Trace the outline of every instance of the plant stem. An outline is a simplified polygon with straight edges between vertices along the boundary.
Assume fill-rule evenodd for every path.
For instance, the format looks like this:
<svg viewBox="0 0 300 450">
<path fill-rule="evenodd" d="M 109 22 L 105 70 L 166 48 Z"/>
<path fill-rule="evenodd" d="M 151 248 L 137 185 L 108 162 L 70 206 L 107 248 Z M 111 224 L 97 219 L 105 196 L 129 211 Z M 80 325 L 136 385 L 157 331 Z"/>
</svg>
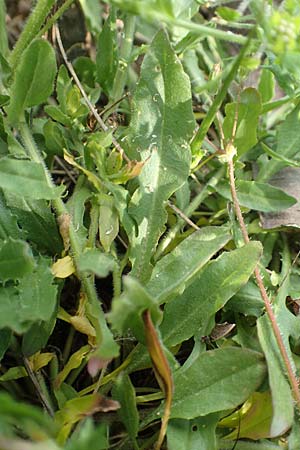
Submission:
<svg viewBox="0 0 300 450">
<path fill-rule="evenodd" d="M 45 410 L 52 418 L 54 415 L 54 413 L 50 404 L 49 404 L 47 396 L 44 393 L 33 371 L 27 358 L 25 356 L 23 359 L 25 368 L 28 374 L 28 375 L 32 382 L 34 386 L 42 404 Z"/>
<path fill-rule="evenodd" d="M 238 55 L 228 75 L 225 79 L 223 84 L 206 115 L 199 128 L 199 129 L 194 137 L 191 145 L 192 153 L 195 154 L 202 145 L 204 139 L 210 127 L 214 120 L 216 115 L 219 110 L 224 99 L 227 94 L 228 90 L 230 84 L 234 78 L 243 59 L 250 45 L 252 37 L 252 33 L 250 33 L 246 43 Z"/>
<path fill-rule="evenodd" d="M 66 0 L 57 10 L 52 17 L 48 19 L 46 23 L 36 36 L 39 37 L 40 37 L 47 32 L 62 15 L 71 5 L 74 1 L 75 0 Z"/>
<path fill-rule="evenodd" d="M 81 281 L 83 289 L 87 297 L 89 303 L 97 307 L 98 314 L 97 318 L 102 331 L 110 334 L 105 318 L 103 310 L 98 307 L 99 301 L 93 280 L 86 272 L 80 271 L 79 266 L 79 257 L 81 253 L 81 245 L 76 233 L 68 211 L 64 203 L 60 197 L 53 200 L 53 206 L 57 213 L 58 219 L 63 217 L 70 218 L 68 229 L 69 233 L 69 237 L 72 256 L 77 273 Z M 25 121 L 19 124 L 19 129 L 25 146 L 30 157 L 36 162 L 40 163 L 44 169 L 45 176 L 50 186 L 55 187 L 51 176 L 42 158 L 33 138 L 26 122 Z"/>
<path fill-rule="evenodd" d="M 266 311 L 269 318 L 274 335 L 285 366 L 294 398 L 299 409 L 300 409 L 300 397 L 299 384 L 296 376 L 293 370 L 292 365 L 285 347 L 277 321 L 274 312 L 272 308 L 271 301 L 268 295 L 265 287 L 258 267 L 255 267 L 254 273 L 262 298 L 264 302 Z M 244 240 L 245 244 L 250 242 L 249 237 L 239 204 L 235 183 L 234 164 L 233 159 L 229 157 L 228 164 L 230 185 L 231 193 L 235 211 L 239 222 Z"/>
<path fill-rule="evenodd" d="M 10 63 L 13 69 L 15 69 L 17 65 L 22 54 L 31 42 L 37 35 L 46 18 L 55 2 L 55 0 L 38 0 L 35 7 L 28 20 L 17 42 L 15 47 L 11 53 L 10 58 Z"/>
<path fill-rule="evenodd" d="M 92 104 L 89 99 L 75 71 L 72 65 L 69 61 L 63 46 L 58 26 L 56 26 L 56 37 L 59 48 L 66 65 L 68 69 L 80 91 L 88 107 L 93 115 L 100 126 L 105 132 L 110 130 L 98 113 L 96 109 Z M 121 146 L 115 138 L 116 137 L 112 136 L 112 142 L 115 147 L 127 162 L 129 162 L 129 160 Z"/>
<path fill-rule="evenodd" d="M 215 186 L 224 174 L 224 167 L 222 167 L 207 183 L 203 188 L 200 193 L 197 194 L 184 212 L 186 217 L 190 217 L 193 213 L 203 201 L 209 194 L 209 188 Z M 174 238 L 179 231 L 182 226 L 184 225 L 185 221 L 183 218 L 179 217 L 177 222 L 175 226 L 169 230 L 168 234 L 164 238 L 160 243 L 154 256 L 154 261 L 157 261 Z"/>
</svg>

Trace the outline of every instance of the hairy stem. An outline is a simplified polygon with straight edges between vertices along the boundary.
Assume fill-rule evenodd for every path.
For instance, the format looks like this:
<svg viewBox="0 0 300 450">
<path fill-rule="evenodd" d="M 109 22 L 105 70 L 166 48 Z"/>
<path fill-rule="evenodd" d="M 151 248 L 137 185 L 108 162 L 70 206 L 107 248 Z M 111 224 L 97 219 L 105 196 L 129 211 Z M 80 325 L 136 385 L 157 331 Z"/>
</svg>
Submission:
<svg viewBox="0 0 300 450">
<path fill-rule="evenodd" d="M 35 7 L 28 20 L 17 42 L 15 47 L 11 53 L 10 58 L 10 63 L 13 69 L 15 69 L 22 54 L 34 38 L 37 37 L 39 31 L 44 22 L 52 7 L 55 3 L 55 0 L 38 0 Z"/>
<path fill-rule="evenodd" d="M 279 327 L 271 304 L 271 301 L 268 295 L 265 287 L 258 266 L 254 271 L 255 278 L 261 294 L 261 296 L 264 302 L 266 311 L 269 318 L 274 335 L 280 352 L 285 366 L 290 384 L 296 404 L 300 409 L 300 397 L 299 384 L 296 376 L 293 370 L 293 368 L 283 341 Z M 230 186 L 233 203 L 237 218 L 239 222 L 244 240 L 245 244 L 249 242 L 249 237 L 241 211 L 239 203 L 235 184 L 234 163 L 232 158 L 229 158 L 228 163 Z"/>
</svg>

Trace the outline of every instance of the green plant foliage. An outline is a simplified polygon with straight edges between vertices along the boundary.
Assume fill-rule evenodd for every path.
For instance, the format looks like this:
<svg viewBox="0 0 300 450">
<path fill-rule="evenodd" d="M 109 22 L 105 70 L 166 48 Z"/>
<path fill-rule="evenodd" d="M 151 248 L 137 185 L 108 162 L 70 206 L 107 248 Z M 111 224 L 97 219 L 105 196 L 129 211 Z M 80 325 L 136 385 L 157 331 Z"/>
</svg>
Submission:
<svg viewBox="0 0 300 450">
<path fill-rule="evenodd" d="M 10 123 L 18 122 L 22 119 L 25 108 L 37 105 L 46 101 L 50 94 L 52 93 L 54 80 L 56 73 L 56 65 L 55 54 L 52 48 L 48 42 L 42 39 L 37 39 L 32 42 L 23 54 L 16 70 L 12 90 L 15 93 L 10 102 L 8 115 Z"/>
<path fill-rule="evenodd" d="M 32 161 L 18 160 L 4 157 L 0 159 L 0 187 L 5 190 L 23 196 L 35 199 L 52 199 L 58 197 L 64 189 L 63 187 L 58 187 L 54 188 L 49 185 L 45 177 L 44 171 L 40 164 Z"/>
<path fill-rule="evenodd" d="M 300 392 L 298 384 L 300 341 L 299 185 L 298 180 L 300 140 L 299 1 L 157 0 L 64 0 L 36 0 L 27 19 L 22 2 L 0 2 L 0 450 L 166 450 L 300 450 Z M 265 228 L 274 218 L 281 228 Z"/>
<path fill-rule="evenodd" d="M 190 159 L 190 151 L 188 142 L 191 137 L 194 127 L 194 119 L 192 114 L 191 95 L 189 81 L 164 32 L 159 32 L 155 38 L 149 51 L 143 62 L 141 77 L 133 101 L 133 111 L 129 135 L 130 149 L 139 153 L 145 164 L 139 177 L 139 187 L 135 192 L 131 200 L 129 211 L 137 226 L 138 234 L 132 237 L 132 250 L 130 255 L 133 266 L 132 275 L 137 277 L 144 281 L 148 279 L 150 274 L 150 261 L 160 236 L 163 232 L 167 216 L 163 204 L 185 181 L 188 175 Z"/>
<path fill-rule="evenodd" d="M 213 350 L 199 355 L 199 356 L 190 367 L 186 368 L 184 366 L 177 371 L 174 375 L 175 390 L 171 415 L 174 418 L 180 418 L 191 419 L 211 413 L 235 407 L 248 397 L 249 393 L 261 384 L 265 374 L 266 369 L 261 355 L 246 349 L 232 348 L 228 347 L 223 349 Z M 245 378 L 247 381 L 246 385 L 244 382 Z M 219 370 L 221 366 L 223 370 Z"/>
<path fill-rule="evenodd" d="M 217 259 L 209 263 L 200 273 L 191 285 L 178 297 L 167 305 L 165 309 L 164 319 L 161 326 L 161 330 L 165 343 L 171 347 L 187 339 L 196 334 L 198 330 L 204 330 L 210 318 L 214 316 L 226 303 L 248 280 L 257 264 L 261 254 L 261 244 L 253 242 L 239 249 L 229 253 L 224 253 Z M 175 320 L 178 315 L 182 318 L 180 322 Z"/>
</svg>

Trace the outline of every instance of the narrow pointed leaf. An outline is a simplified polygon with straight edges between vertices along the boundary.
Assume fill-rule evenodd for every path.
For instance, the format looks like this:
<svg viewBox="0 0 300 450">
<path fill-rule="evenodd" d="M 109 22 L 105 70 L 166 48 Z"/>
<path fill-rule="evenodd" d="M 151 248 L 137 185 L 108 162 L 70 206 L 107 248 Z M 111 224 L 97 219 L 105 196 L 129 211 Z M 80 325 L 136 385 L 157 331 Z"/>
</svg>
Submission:
<svg viewBox="0 0 300 450">
<path fill-rule="evenodd" d="M 210 262 L 200 273 L 193 283 L 185 290 L 183 294 L 167 304 L 164 313 L 164 319 L 161 326 L 161 331 L 165 344 L 169 346 L 173 346 L 189 338 L 199 331 L 214 314 L 225 305 L 228 300 L 247 282 L 258 262 L 262 252 L 262 248 L 260 242 L 251 242 L 243 247 L 228 253 L 224 253 L 217 259 Z"/>
<path fill-rule="evenodd" d="M 208 260 L 228 242 L 231 236 L 227 227 L 208 227 L 194 233 L 176 246 L 177 247 L 160 260 L 155 266 L 151 278 L 147 284 L 147 289 L 155 298 L 159 304 L 164 303 L 186 288 L 197 275 L 200 270 Z"/>
<path fill-rule="evenodd" d="M 288 208 L 297 203 L 297 200 L 293 197 L 287 194 L 282 190 L 274 187 L 266 183 L 259 183 L 255 181 L 250 181 L 240 180 L 236 182 L 237 194 L 240 205 L 257 211 L 270 212 L 280 211 Z M 223 179 L 216 187 L 217 192 L 229 200 L 231 200 L 231 195 L 229 183 Z"/>
</svg>

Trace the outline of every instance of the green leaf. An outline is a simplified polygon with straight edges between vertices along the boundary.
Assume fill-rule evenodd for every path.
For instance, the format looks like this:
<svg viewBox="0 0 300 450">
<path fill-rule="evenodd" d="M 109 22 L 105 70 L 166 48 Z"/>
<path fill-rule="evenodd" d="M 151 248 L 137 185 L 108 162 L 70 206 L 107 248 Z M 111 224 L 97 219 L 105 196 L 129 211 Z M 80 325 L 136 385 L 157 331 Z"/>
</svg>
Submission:
<svg viewBox="0 0 300 450">
<path fill-rule="evenodd" d="M 246 316 L 252 316 L 259 317 L 262 313 L 264 309 L 264 303 L 261 296 L 258 286 L 251 280 L 244 286 L 228 301 L 226 305 L 226 309 L 244 314 Z"/>
<path fill-rule="evenodd" d="M 113 84 L 118 64 L 118 51 L 117 40 L 116 17 L 114 8 L 111 8 L 109 17 L 105 22 L 102 30 L 98 37 L 97 48 L 96 64 L 97 72 L 97 80 L 104 91 L 108 95 L 112 92 Z"/>
<path fill-rule="evenodd" d="M 218 450 L 216 435 L 216 429 L 219 418 L 219 413 L 209 414 L 204 417 L 195 418 L 194 420 L 176 419 L 171 419 L 168 425 L 167 438 L 168 446 L 168 450 L 197 450 L 201 449 Z"/>
<path fill-rule="evenodd" d="M 256 440 L 269 437 L 276 437 L 271 435 L 270 430 L 273 415 L 272 400 L 270 392 L 266 391 L 267 392 L 254 392 L 251 396 L 245 403 L 240 410 L 227 417 L 221 421 L 222 426 L 226 426 L 226 422 L 228 422 L 227 428 L 235 428 L 230 434 L 225 437 L 228 439 L 248 438 Z"/>
<path fill-rule="evenodd" d="M 146 310 L 150 310 L 153 319 L 156 324 L 161 316 L 161 312 L 159 308 L 158 303 L 154 300 L 137 280 L 130 276 L 124 277 L 124 291 L 119 298 L 115 298 L 112 303 L 112 309 L 108 316 L 110 322 L 115 330 L 122 333 L 130 329 L 139 341 L 145 344 L 144 325 L 141 315 Z"/>
<path fill-rule="evenodd" d="M 223 129 L 226 142 L 231 140 L 236 116 L 236 113 L 238 116 L 236 132 L 233 143 L 237 150 L 237 154 L 240 156 L 256 144 L 257 140 L 257 132 L 258 120 L 261 110 L 261 98 L 259 93 L 253 88 L 247 88 L 242 92 L 238 103 L 230 103 L 225 106 L 226 117 L 223 123 Z"/>
<path fill-rule="evenodd" d="M 138 411 L 136 405 L 136 400 L 135 391 L 133 386 L 128 375 L 121 374 L 117 379 L 114 385 L 112 393 L 114 398 L 120 403 L 121 407 L 118 411 L 118 415 L 121 420 L 126 428 L 130 438 L 134 443 L 138 433 L 139 425 L 139 418 Z"/>
<path fill-rule="evenodd" d="M 12 335 L 12 331 L 4 328 L 0 330 L 0 363 L 4 355 L 10 344 L 11 339 Z"/>
<path fill-rule="evenodd" d="M 281 357 L 268 317 L 265 315 L 258 319 L 257 326 L 259 340 L 267 361 L 269 381 L 272 395 L 273 411 L 273 417 L 270 432 L 271 436 L 277 436 L 286 432 L 291 426 L 293 422 L 294 413 L 293 398 L 288 380 L 287 380 Z"/>
<path fill-rule="evenodd" d="M 300 142 L 299 113 L 300 107 L 298 104 L 295 109 L 289 114 L 287 116 L 283 122 L 278 126 L 277 131 L 277 147 L 276 152 L 285 158 L 292 158 L 299 152 L 300 146 Z M 286 165 L 285 162 L 274 160 L 272 160 L 267 162 L 269 164 L 264 164 L 259 173 L 257 177 L 257 181 L 262 182 L 269 180 L 273 175 Z"/>
<path fill-rule="evenodd" d="M 14 239 L 19 238 L 23 231 L 18 227 L 16 216 L 12 213 L 10 209 L 7 205 L 4 196 L 0 190 L 0 239 L 4 240 L 10 237 Z"/>
<path fill-rule="evenodd" d="M 191 419 L 211 413 L 228 409 L 234 408 L 247 399 L 250 394 L 261 384 L 265 376 L 266 370 L 261 354 L 246 349 L 229 347 L 227 348 L 214 350 L 200 354 L 193 364 L 187 368 L 183 367 L 174 373 L 174 379 L 175 389 L 171 414 L 171 418 L 180 418 Z"/>
<path fill-rule="evenodd" d="M 54 51 L 50 44 L 45 39 L 35 39 L 24 52 L 16 69 L 14 81 L 11 87 L 12 96 L 8 111 L 8 118 L 11 124 L 18 122 L 23 116 L 25 108 L 41 104 L 46 101 L 53 90 L 53 86 L 56 73 L 56 60 Z"/>
<path fill-rule="evenodd" d="M 118 234 L 119 230 L 119 219 L 117 211 L 114 206 L 113 198 L 107 195 L 103 199 L 103 196 L 100 197 L 99 222 L 99 235 L 100 241 L 105 251 L 105 252 L 109 252 L 112 243 L 115 239 Z"/>
<path fill-rule="evenodd" d="M 136 224 L 137 232 L 131 237 L 132 249 L 130 255 L 133 267 L 132 275 L 144 281 L 150 278 L 151 268 L 150 260 L 155 250 L 159 238 L 163 232 L 167 216 L 164 205 L 165 201 L 184 183 L 188 176 L 191 157 L 189 144 L 195 125 L 192 108 L 190 85 L 189 80 L 171 46 L 165 33 L 161 30 L 154 39 L 142 65 L 141 76 L 134 96 L 132 116 L 129 132 L 129 147 L 137 157 L 138 153 L 145 164 L 139 177 L 139 188 L 134 192 L 129 208 L 129 212 Z"/>
<path fill-rule="evenodd" d="M 77 428 L 68 441 L 65 447 L 65 450 L 85 450 L 89 449 L 98 450 L 106 450 L 109 448 L 108 437 L 108 425 L 104 423 L 99 424 L 95 425 L 92 420 L 88 419 L 81 423 L 80 427 Z"/>
<path fill-rule="evenodd" d="M 4 0 L 0 0 L 0 53 L 4 55 L 7 55 L 9 51 L 8 44 L 7 30 L 6 23 L 6 9 L 5 2 Z"/>
<path fill-rule="evenodd" d="M 259 83 L 258 90 L 261 96 L 262 102 L 265 103 L 271 101 L 274 95 L 275 82 L 273 73 L 270 70 L 266 69 L 262 69 Z"/>
<path fill-rule="evenodd" d="M 259 183 L 255 181 L 250 181 L 240 180 L 236 182 L 237 194 L 240 205 L 257 211 L 270 212 L 280 211 L 281 210 L 286 209 L 297 203 L 297 200 L 287 194 L 282 190 L 265 183 Z M 216 187 L 216 191 L 228 200 L 232 200 L 229 183 L 223 179 Z"/>
<path fill-rule="evenodd" d="M 234 447 L 235 445 L 234 450 L 282 450 L 282 446 L 268 441 L 259 442 L 247 441 L 225 440 L 221 440 L 219 445 L 219 449 L 217 450 L 233 450 L 233 445 Z"/>
<path fill-rule="evenodd" d="M 88 233 L 88 231 L 84 224 L 85 204 L 90 198 L 92 194 L 88 188 L 81 186 L 81 182 L 76 184 L 75 189 L 71 198 L 67 203 L 67 207 L 70 214 L 72 218 L 72 221 L 77 238 L 80 243 L 82 251 L 85 246 Z"/>
<path fill-rule="evenodd" d="M 5 157 L 0 159 L 0 187 L 3 189 L 21 196 L 37 199 L 53 199 L 61 195 L 64 190 L 64 186 L 53 188 L 49 185 L 45 177 L 44 170 L 41 164 L 27 160 L 22 160 L 12 159 Z"/>
<path fill-rule="evenodd" d="M 0 242 L 0 280 L 4 282 L 8 280 L 17 280 L 21 278 L 26 275 L 28 275 L 34 270 L 35 263 L 30 247 L 25 241 L 19 240 L 15 240 L 10 238 L 4 242 Z"/>
<path fill-rule="evenodd" d="M 93 33 L 99 33 L 101 29 L 101 23 L 100 18 L 102 13 L 102 9 L 103 7 L 97 2 L 92 1 L 94 0 L 79 0 L 81 7 L 86 18 L 89 30 Z"/>
<path fill-rule="evenodd" d="M 166 305 L 164 312 L 164 317 L 161 327 L 161 331 L 164 342 L 167 346 L 173 346 L 191 337 L 203 327 L 211 316 L 223 307 L 226 303 L 248 280 L 257 264 L 262 253 L 262 248 L 260 242 L 252 242 L 236 250 L 226 253 L 224 252 L 220 257 L 206 265 L 192 284 L 179 296 L 171 302 Z"/>
<path fill-rule="evenodd" d="M 8 206 L 16 217 L 18 223 L 21 227 L 25 238 L 29 241 L 37 245 L 39 250 L 44 252 L 45 250 L 49 255 L 59 254 L 62 249 L 62 241 L 58 229 L 55 218 L 45 200 L 26 199 L 6 191 L 5 194 L 5 198 Z"/>
<path fill-rule="evenodd" d="M 53 280 L 53 276 L 50 270 L 48 259 L 40 258 L 34 272 L 27 276 L 21 279 L 16 287 L 12 286 L 0 288 L 0 329 L 5 327 L 10 328 L 18 333 L 28 330 L 33 322 L 46 321 L 50 319 L 56 307 L 57 287 L 52 284 Z"/>
<path fill-rule="evenodd" d="M 186 288 L 198 274 L 200 270 L 209 260 L 218 251 L 232 238 L 227 227 L 207 227 L 201 230 L 196 231 L 175 247 L 175 249 L 158 261 L 154 268 L 151 278 L 146 286 L 148 291 L 156 300 L 160 304 L 164 303 Z"/>
<path fill-rule="evenodd" d="M 232 8 L 226 7 L 218 7 L 216 11 L 221 18 L 227 21 L 238 21 L 241 15 L 238 11 Z"/>
<path fill-rule="evenodd" d="M 56 321 L 56 315 L 57 311 L 55 309 L 50 319 L 46 321 L 40 321 L 35 323 L 27 330 L 23 336 L 22 341 L 22 351 L 25 356 L 30 356 L 39 351 L 45 347 L 52 332 L 54 328 Z"/>
<path fill-rule="evenodd" d="M 40 437 L 46 434 L 49 436 L 55 436 L 56 429 L 53 422 L 48 415 L 42 413 L 41 409 L 21 402 L 13 399 L 6 393 L 0 392 L 0 402 L 1 406 L 0 411 L 0 424 L 4 423 L 7 421 L 17 427 L 24 432 L 28 432 L 32 431 L 37 432 L 38 429 L 41 434 Z M 47 430 L 47 433 L 44 431 Z"/>
<path fill-rule="evenodd" d="M 98 249 L 86 249 L 79 257 L 78 266 L 80 271 L 88 271 L 93 273 L 99 277 L 104 278 L 115 268 L 116 262 L 112 256 L 103 253 Z"/>
</svg>

